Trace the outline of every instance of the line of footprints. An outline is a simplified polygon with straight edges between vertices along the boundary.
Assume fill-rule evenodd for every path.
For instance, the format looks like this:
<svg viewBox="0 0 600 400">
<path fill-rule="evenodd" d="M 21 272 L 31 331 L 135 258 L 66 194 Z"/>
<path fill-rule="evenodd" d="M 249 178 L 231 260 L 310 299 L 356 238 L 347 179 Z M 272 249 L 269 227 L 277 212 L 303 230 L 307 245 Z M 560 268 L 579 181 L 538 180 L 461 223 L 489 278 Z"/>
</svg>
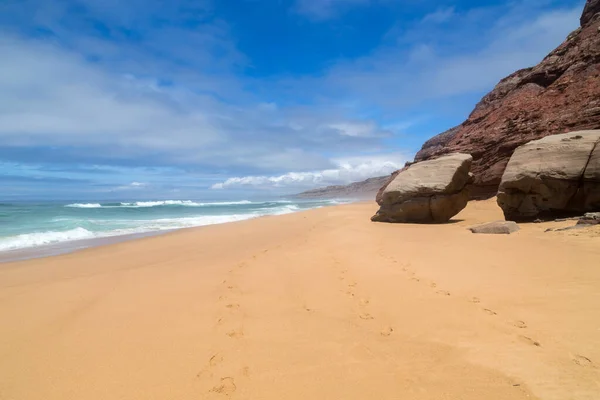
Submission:
<svg viewBox="0 0 600 400">
<path fill-rule="evenodd" d="M 227 278 L 222 283 L 225 294 L 218 297 L 223 306 L 223 310 L 216 322 L 215 328 L 221 331 L 232 340 L 239 340 L 244 338 L 243 310 L 237 298 L 241 292 L 234 282 L 235 273 L 248 267 L 248 262 L 242 262 L 230 270 Z M 209 393 L 230 397 L 237 391 L 236 377 L 248 378 L 250 374 L 249 366 L 243 366 L 237 374 L 220 374 L 224 360 L 223 352 L 215 351 L 208 360 L 204 368 L 197 374 L 197 378 L 211 382 Z M 348 271 L 344 269 L 339 261 L 334 259 L 334 264 L 339 271 L 339 279 L 344 285 L 344 293 L 355 301 L 358 309 L 358 318 L 366 322 L 375 319 L 369 312 L 369 299 L 357 296 L 357 283 L 348 276 Z M 424 283 L 424 280 L 416 276 L 415 272 L 409 269 L 410 264 L 403 264 L 401 269 L 411 280 L 417 283 Z M 571 359 L 578 365 L 588 367 L 593 366 L 592 360 L 582 355 L 576 355 Z M 538 347 L 542 347 L 541 343 L 525 335 L 518 335 L 519 339 L 524 343 Z M 435 282 L 428 282 L 428 286 L 438 294 L 444 296 L 451 296 L 450 292 L 439 289 Z M 380 332 L 381 336 L 387 337 L 393 335 L 393 328 L 385 325 Z M 527 324 L 523 321 L 518 320 L 510 322 L 514 327 L 520 329 L 527 329 Z M 493 317 L 498 315 L 494 310 L 482 307 L 481 311 Z M 480 304 L 481 300 L 477 296 L 468 300 L 474 304 Z M 309 312 L 314 311 L 305 305 L 304 309 Z M 399 263 L 394 258 L 388 258 L 394 263 Z M 253 261 L 258 257 L 253 256 Z"/>
<path fill-rule="evenodd" d="M 343 290 L 346 295 L 355 300 L 358 310 L 358 318 L 365 321 L 374 320 L 374 317 L 368 312 L 369 308 L 370 300 L 367 298 L 357 296 L 356 288 L 358 284 L 348 276 L 348 271 L 342 267 L 340 262 L 334 258 L 334 265 L 340 270 L 339 275 L 339 280 L 346 286 Z M 380 334 L 381 336 L 388 337 L 392 335 L 393 331 L 393 327 L 386 325 L 381 329 Z"/>
<path fill-rule="evenodd" d="M 587 357 L 580 355 L 574 355 L 571 360 L 576 364 L 582 366 L 593 366 L 592 361 Z M 410 270 L 410 264 L 402 264 L 402 270 L 411 280 L 419 283 L 424 280 L 418 277 L 417 277 L 414 271 Z M 540 342 L 531 338 L 531 337 L 524 335 L 518 335 L 519 339 L 524 343 L 538 347 L 542 347 Z M 450 292 L 444 290 L 440 290 L 435 282 L 429 282 L 429 287 L 436 291 L 437 294 L 445 296 L 451 296 Z M 525 329 L 528 327 L 525 321 L 519 320 L 515 320 L 511 322 L 511 325 L 519 329 Z M 498 313 L 491 309 L 482 307 L 481 310 L 488 315 L 497 317 Z M 481 300 L 477 297 L 473 297 L 468 300 L 475 304 L 480 304 Z M 394 263 L 398 263 L 398 261 L 392 258 L 388 258 Z"/>
<path fill-rule="evenodd" d="M 226 336 L 230 340 L 236 341 L 244 338 L 243 311 L 242 306 L 239 301 L 240 289 L 235 283 L 235 274 L 245 269 L 250 265 L 246 262 L 241 262 L 228 271 L 228 275 L 226 279 L 221 282 L 221 294 L 218 299 L 221 310 L 215 323 L 215 329 Z M 223 364 L 225 360 L 224 354 L 225 350 L 229 349 L 235 345 L 233 342 L 221 351 L 217 349 L 212 353 L 206 364 L 197 374 L 197 378 L 207 385 L 209 394 L 229 398 L 236 392 L 240 379 L 249 378 L 251 369 L 247 366 L 243 366 L 234 374 L 227 370 Z M 252 259 L 256 259 L 255 255 Z"/>
</svg>

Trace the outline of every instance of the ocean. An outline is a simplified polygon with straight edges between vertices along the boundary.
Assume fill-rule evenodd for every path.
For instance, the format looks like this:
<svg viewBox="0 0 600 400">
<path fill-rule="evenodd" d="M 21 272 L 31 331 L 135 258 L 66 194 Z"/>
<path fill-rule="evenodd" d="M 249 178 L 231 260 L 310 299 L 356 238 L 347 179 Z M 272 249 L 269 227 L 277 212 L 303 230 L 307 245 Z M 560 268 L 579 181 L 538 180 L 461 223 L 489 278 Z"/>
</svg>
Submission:
<svg viewBox="0 0 600 400">
<path fill-rule="evenodd" d="M 19 258 L 60 253 L 67 249 L 74 249 L 86 247 L 103 242 L 99 239 L 112 238 L 114 242 L 127 235 L 142 236 L 172 230 L 238 221 L 269 215 L 278 215 L 347 202 L 347 200 L 311 200 L 235 201 L 207 202 L 187 200 L 161 200 L 157 201 L 90 202 L 10 202 L 0 203 L 0 259 L 10 259 L 6 253 L 19 252 Z M 48 252 L 31 252 L 27 250 L 44 248 L 52 250 Z"/>
</svg>

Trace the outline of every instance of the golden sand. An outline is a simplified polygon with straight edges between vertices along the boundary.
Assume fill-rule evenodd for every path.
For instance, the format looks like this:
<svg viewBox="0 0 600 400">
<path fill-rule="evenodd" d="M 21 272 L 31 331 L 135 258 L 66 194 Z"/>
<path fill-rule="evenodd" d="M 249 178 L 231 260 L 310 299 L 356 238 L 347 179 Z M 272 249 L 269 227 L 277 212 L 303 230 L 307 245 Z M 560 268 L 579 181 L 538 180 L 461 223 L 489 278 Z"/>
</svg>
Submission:
<svg viewBox="0 0 600 400">
<path fill-rule="evenodd" d="M 398 225 L 370 223 L 369 218 L 377 209 L 374 203 L 353 204 L 184 231 L 42 259 L 0 265 L 0 399 L 28 400 L 207 399 L 464 399 L 600 399 L 600 228 L 544 233 L 548 227 L 565 226 L 574 222 L 522 225 L 522 230 L 512 235 L 473 235 L 465 227 L 502 218 L 493 200 L 473 203 L 447 225 Z"/>
</svg>

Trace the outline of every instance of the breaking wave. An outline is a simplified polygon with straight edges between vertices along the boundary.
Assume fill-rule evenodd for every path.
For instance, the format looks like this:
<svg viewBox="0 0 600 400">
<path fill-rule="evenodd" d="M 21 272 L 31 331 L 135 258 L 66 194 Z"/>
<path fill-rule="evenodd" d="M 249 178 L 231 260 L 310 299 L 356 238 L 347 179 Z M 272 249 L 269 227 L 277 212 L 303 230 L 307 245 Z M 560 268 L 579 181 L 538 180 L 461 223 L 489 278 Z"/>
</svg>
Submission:
<svg viewBox="0 0 600 400">
<path fill-rule="evenodd" d="M 190 200 L 172 200 L 117 202 L 82 202 L 67 204 L 57 203 L 2 205 L 4 210 L 0 216 L 0 234 L 0 251 L 24 249 L 67 242 L 134 234 L 141 234 L 238 221 L 269 215 L 280 215 L 345 202 L 341 200 L 322 200 L 299 202 L 282 199 L 267 201 L 248 201 L 197 202 Z M 15 212 L 8 210 L 8 206 L 15 208 Z"/>
<path fill-rule="evenodd" d="M 78 240 L 90 239 L 135 234 L 173 230 L 208 225 L 239 221 L 254 218 L 260 216 L 259 214 L 239 214 L 237 215 L 227 215 L 205 216 L 182 218 L 166 218 L 143 221 L 135 221 L 140 225 L 135 227 L 93 232 L 82 227 L 78 227 L 63 231 L 51 231 L 28 233 L 4 238 L 0 238 L 0 251 L 23 249 L 34 247 Z"/>
<path fill-rule="evenodd" d="M 100 204 L 98 203 L 76 203 L 72 204 L 69 204 L 64 207 L 75 208 L 100 208 L 104 207 Z"/>
<path fill-rule="evenodd" d="M 247 200 L 220 202 L 196 202 L 189 200 L 164 200 L 160 201 L 140 201 L 132 202 L 110 203 L 105 204 L 95 203 L 77 203 L 65 205 L 65 207 L 74 208 L 116 208 L 120 207 L 127 208 L 144 208 L 149 207 L 172 206 L 183 206 L 194 207 L 215 206 L 242 205 L 255 204 L 252 202 Z"/>
</svg>

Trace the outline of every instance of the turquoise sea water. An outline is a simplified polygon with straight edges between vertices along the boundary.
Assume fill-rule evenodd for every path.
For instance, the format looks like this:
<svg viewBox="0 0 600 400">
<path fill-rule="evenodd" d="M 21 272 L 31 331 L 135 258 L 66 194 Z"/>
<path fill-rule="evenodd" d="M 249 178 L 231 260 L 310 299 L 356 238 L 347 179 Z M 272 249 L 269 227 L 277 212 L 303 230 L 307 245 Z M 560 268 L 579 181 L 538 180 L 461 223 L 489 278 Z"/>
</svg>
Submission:
<svg viewBox="0 0 600 400">
<path fill-rule="evenodd" d="M 81 240 L 155 232 L 244 220 L 266 215 L 276 215 L 341 203 L 337 200 L 303 201 L 278 200 L 272 201 L 256 201 L 206 202 L 186 200 L 167 200 L 163 201 L 95 202 L 44 202 L 0 203 L 0 252 L 32 248 Z"/>
</svg>

